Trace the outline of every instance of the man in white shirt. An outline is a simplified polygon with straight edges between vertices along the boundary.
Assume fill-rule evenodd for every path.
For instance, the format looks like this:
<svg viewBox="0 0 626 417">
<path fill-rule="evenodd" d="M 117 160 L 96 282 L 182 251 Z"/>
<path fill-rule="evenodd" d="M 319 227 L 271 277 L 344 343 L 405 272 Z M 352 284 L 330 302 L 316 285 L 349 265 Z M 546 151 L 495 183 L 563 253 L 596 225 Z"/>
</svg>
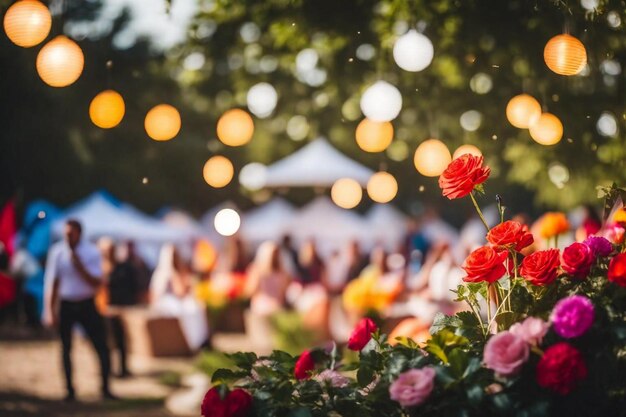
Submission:
<svg viewBox="0 0 626 417">
<path fill-rule="evenodd" d="M 49 252 L 46 265 L 45 276 L 44 324 L 51 326 L 59 326 L 62 345 L 63 359 L 67 391 L 66 401 L 75 400 L 75 392 L 72 382 L 72 365 L 71 361 L 72 329 L 77 322 L 81 325 L 90 339 L 97 353 L 100 364 L 102 381 L 101 389 L 103 398 L 108 399 L 116 398 L 109 391 L 110 358 L 106 339 L 106 332 L 103 319 L 96 309 L 93 299 L 102 282 L 101 255 L 96 246 L 81 239 L 82 229 L 81 224 L 75 220 L 68 220 L 65 227 L 65 239 L 52 246 Z"/>
</svg>

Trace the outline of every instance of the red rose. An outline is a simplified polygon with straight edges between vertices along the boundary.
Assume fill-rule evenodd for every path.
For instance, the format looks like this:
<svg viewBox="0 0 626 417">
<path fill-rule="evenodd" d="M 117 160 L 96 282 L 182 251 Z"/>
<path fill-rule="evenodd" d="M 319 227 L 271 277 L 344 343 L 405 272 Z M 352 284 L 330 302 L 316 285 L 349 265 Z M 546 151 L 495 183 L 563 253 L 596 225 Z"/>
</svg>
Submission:
<svg viewBox="0 0 626 417">
<path fill-rule="evenodd" d="M 546 349 L 537 366 L 537 381 L 540 386 L 550 389 L 560 394 L 565 395 L 570 393 L 576 386 L 579 381 L 585 379 L 587 375 L 587 368 L 583 358 L 579 351 L 565 342 L 560 342 Z"/>
<path fill-rule="evenodd" d="M 463 197 L 469 195 L 477 185 L 481 184 L 486 181 L 490 174 L 490 167 L 483 167 L 483 157 L 469 154 L 464 154 L 451 162 L 439 178 L 439 185 L 442 190 L 442 194 L 450 200 Z"/>
<path fill-rule="evenodd" d="M 377 330 L 377 327 L 373 320 L 369 318 L 362 318 L 359 322 L 355 327 L 349 339 L 347 347 L 351 350 L 355 351 L 359 351 L 363 349 L 367 344 L 371 338 L 372 334 Z"/>
<path fill-rule="evenodd" d="M 558 274 L 558 269 L 560 262 L 559 249 L 548 249 L 550 250 L 539 251 L 525 257 L 522 262 L 520 270 L 520 273 L 523 277 L 534 285 L 543 286 L 550 284 L 555 280 Z"/>
<path fill-rule="evenodd" d="M 201 406 L 201 414 L 205 417 L 245 417 L 248 415 L 252 405 L 252 397 L 245 391 L 239 388 L 227 393 L 223 400 L 220 395 L 219 387 L 213 387 L 206 393 Z"/>
<path fill-rule="evenodd" d="M 528 230 L 527 226 L 515 221 L 510 220 L 499 224 L 491 229 L 487 235 L 488 242 L 495 246 L 511 247 L 518 251 L 520 251 L 534 242 L 533 235 Z"/>
<path fill-rule="evenodd" d="M 471 252 L 464 262 L 462 267 L 468 275 L 463 280 L 467 282 L 481 282 L 485 281 L 491 283 L 495 282 L 503 276 L 506 272 L 506 268 L 504 264 L 508 256 L 508 252 L 497 252 L 491 247 L 485 246 Z"/>
<path fill-rule="evenodd" d="M 595 258 L 591 249 L 586 244 L 576 242 L 564 249 L 562 256 L 562 267 L 564 271 L 573 276 L 579 278 L 584 278 L 589 274 L 592 264 Z"/>
<path fill-rule="evenodd" d="M 306 379 L 310 378 L 310 372 L 315 368 L 315 363 L 310 351 L 305 350 L 300 356 L 295 365 L 294 372 L 295 377 L 299 380 Z"/>
<path fill-rule="evenodd" d="M 620 286 L 626 287 L 626 253 L 620 253 L 611 259 L 609 266 L 608 273 L 608 280 L 615 283 Z"/>
</svg>

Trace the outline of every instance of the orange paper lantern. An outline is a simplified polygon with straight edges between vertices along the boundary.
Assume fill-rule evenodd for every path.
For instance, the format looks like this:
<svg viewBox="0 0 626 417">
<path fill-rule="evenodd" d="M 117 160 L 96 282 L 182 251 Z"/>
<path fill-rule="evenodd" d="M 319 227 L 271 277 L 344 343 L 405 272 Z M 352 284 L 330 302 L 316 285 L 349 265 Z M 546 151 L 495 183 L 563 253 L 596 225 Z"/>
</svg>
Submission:
<svg viewBox="0 0 626 417">
<path fill-rule="evenodd" d="M 90 118 L 95 125 L 101 128 L 106 129 L 112 128 L 118 125 L 124 117 L 125 111 L 125 104 L 121 95 L 117 92 L 113 90 L 105 90 L 96 95 L 90 104 L 89 109 Z"/>
<path fill-rule="evenodd" d="M 389 146 L 392 141 L 394 132 L 393 125 L 389 122 L 378 122 L 365 118 L 358 124 L 356 131 L 356 142 L 361 149 L 367 152 L 382 152 Z"/>
<path fill-rule="evenodd" d="M 569 76 L 575 75 L 581 72 L 584 68 L 587 62 L 587 56 L 585 47 L 579 39 L 567 34 L 563 34 L 556 36 L 549 40 L 544 49 L 544 59 L 549 69 L 558 74 Z"/>
<path fill-rule="evenodd" d="M 207 184 L 215 188 L 220 188 L 224 187 L 230 183 L 234 174 L 234 167 L 230 160 L 223 156 L 218 155 L 210 158 L 205 164 L 203 170 L 203 176 Z"/>
<path fill-rule="evenodd" d="M 338 206 L 345 209 L 350 209 L 356 207 L 360 202 L 362 198 L 362 190 L 360 185 L 356 180 L 349 178 L 343 178 L 336 181 L 331 188 L 331 200 Z"/>
<path fill-rule="evenodd" d="M 388 172 L 381 171 L 373 174 L 367 184 L 367 190 L 368 194 L 373 201 L 380 203 L 388 203 L 396 196 L 398 189 L 398 185 L 396 179 Z"/>
<path fill-rule="evenodd" d="M 49 10 L 44 4 L 39 1 L 33 0 L 20 0 L 13 4 L 7 11 L 4 17 L 4 30 L 10 40 L 17 45 L 23 47 L 30 47 L 40 44 L 48 35 L 51 28 L 52 18 Z"/>
<path fill-rule="evenodd" d="M 506 115 L 508 120 L 514 127 L 526 129 L 534 123 L 541 115 L 541 107 L 538 101 L 533 97 L 527 94 L 521 94 L 512 98 L 508 103 L 506 109 Z"/>
<path fill-rule="evenodd" d="M 439 176 L 448 166 L 452 159 L 451 153 L 446 145 L 441 141 L 437 139 L 428 139 L 420 144 L 416 150 L 414 157 L 414 164 L 418 172 L 424 176 L 433 177 Z"/>
<path fill-rule="evenodd" d="M 156 141 L 165 141 L 170 140 L 177 135 L 181 127 L 181 118 L 177 109 L 169 104 L 161 104 L 152 108 L 146 115 L 144 125 L 147 133 L 149 137 Z"/>
<path fill-rule="evenodd" d="M 254 132 L 254 123 L 251 116 L 246 111 L 239 109 L 232 109 L 223 114 L 218 121 L 217 126 L 217 136 L 220 141 L 229 146 L 240 146 L 244 145 L 250 141 Z"/>
<path fill-rule="evenodd" d="M 532 138 L 538 143 L 544 145 L 553 145 L 559 142 L 563 135 L 563 126 L 558 117 L 550 113 L 543 113 L 539 119 L 530 127 L 529 131 Z"/>
<path fill-rule="evenodd" d="M 36 62 L 36 66 L 38 73 L 43 81 L 47 84 L 54 87 L 64 87 L 73 84 L 80 76 L 83 70 L 84 64 L 84 55 L 77 43 L 63 35 L 59 35 L 44 45 L 38 54 Z"/>
<path fill-rule="evenodd" d="M 460 146 L 460 147 L 456 149 L 451 159 L 455 159 L 465 154 L 470 154 L 475 156 L 479 156 L 483 155 L 479 148 L 473 145 L 467 144 L 465 144 Z"/>
</svg>

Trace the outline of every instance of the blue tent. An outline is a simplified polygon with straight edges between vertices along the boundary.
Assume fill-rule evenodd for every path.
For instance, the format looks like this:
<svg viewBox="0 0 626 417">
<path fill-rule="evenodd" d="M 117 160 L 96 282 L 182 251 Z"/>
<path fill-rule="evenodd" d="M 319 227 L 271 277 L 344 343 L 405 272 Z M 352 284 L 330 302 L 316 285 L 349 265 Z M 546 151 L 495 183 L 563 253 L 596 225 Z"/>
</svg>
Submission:
<svg viewBox="0 0 626 417">
<path fill-rule="evenodd" d="M 61 216 L 61 212 L 58 207 L 45 200 L 35 200 L 26 207 L 23 224 L 20 234 L 27 250 L 34 256 L 39 259 L 45 258 L 49 247 L 52 241 L 52 223 Z"/>
</svg>

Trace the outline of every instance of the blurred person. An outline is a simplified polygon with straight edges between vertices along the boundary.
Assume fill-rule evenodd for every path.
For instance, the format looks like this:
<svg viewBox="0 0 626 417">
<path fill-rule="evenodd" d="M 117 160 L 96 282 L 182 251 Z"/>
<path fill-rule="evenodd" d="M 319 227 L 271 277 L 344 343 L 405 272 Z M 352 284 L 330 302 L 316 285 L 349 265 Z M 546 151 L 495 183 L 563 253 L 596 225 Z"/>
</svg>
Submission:
<svg viewBox="0 0 626 417">
<path fill-rule="evenodd" d="M 77 220 L 67 220 L 65 228 L 65 238 L 51 247 L 47 261 L 45 273 L 45 294 L 44 323 L 49 326 L 59 325 L 62 347 L 67 394 L 66 401 L 75 400 L 75 391 L 72 380 L 71 350 L 72 346 L 72 330 L 75 323 L 80 324 L 88 335 L 97 353 L 100 364 L 101 376 L 101 391 L 104 399 L 115 399 L 109 389 L 110 362 L 104 322 L 95 305 L 94 298 L 102 283 L 102 260 L 98 248 L 82 238 L 82 226 Z"/>
<path fill-rule="evenodd" d="M 347 256 L 347 260 L 348 266 L 345 277 L 345 283 L 349 282 L 358 277 L 360 273 L 367 265 L 367 257 L 362 254 L 360 246 L 358 240 L 351 240 L 348 245 Z"/>
<path fill-rule="evenodd" d="M 326 270 L 325 265 L 318 252 L 314 240 L 311 239 L 306 242 L 301 249 L 299 256 L 300 273 L 297 279 L 300 283 L 306 286 L 307 285 L 315 283 L 322 283 L 326 281 Z"/>
<path fill-rule="evenodd" d="M 193 290 L 193 280 L 190 268 L 182 258 L 174 245 L 165 243 L 161 249 L 158 264 L 153 274 L 150 285 L 150 306 L 159 315 L 166 317 L 174 317 L 179 320 L 182 332 L 190 350 L 195 351 L 208 339 L 208 324 L 204 306 L 196 299 Z"/>
<path fill-rule="evenodd" d="M 270 315 L 284 308 L 285 304 L 287 287 L 292 279 L 284 267 L 280 253 L 279 247 L 273 242 L 265 242 L 259 246 L 255 257 L 249 269 L 249 278 L 247 284 L 247 291 L 251 298 L 251 303 L 250 307 L 253 314 L 265 316 Z"/>
<path fill-rule="evenodd" d="M 286 234 L 281 238 L 279 247 L 284 257 L 284 261 L 286 269 L 288 270 L 292 277 L 297 277 L 300 273 L 300 268 L 298 252 L 294 247 L 291 235 Z"/>
<path fill-rule="evenodd" d="M 150 270 L 143 258 L 139 254 L 135 242 L 131 240 L 127 241 L 125 246 L 126 250 L 126 262 L 132 265 L 137 287 L 137 297 L 136 302 L 140 304 L 147 304 L 149 300 L 150 285 L 151 277 Z"/>
</svg>

